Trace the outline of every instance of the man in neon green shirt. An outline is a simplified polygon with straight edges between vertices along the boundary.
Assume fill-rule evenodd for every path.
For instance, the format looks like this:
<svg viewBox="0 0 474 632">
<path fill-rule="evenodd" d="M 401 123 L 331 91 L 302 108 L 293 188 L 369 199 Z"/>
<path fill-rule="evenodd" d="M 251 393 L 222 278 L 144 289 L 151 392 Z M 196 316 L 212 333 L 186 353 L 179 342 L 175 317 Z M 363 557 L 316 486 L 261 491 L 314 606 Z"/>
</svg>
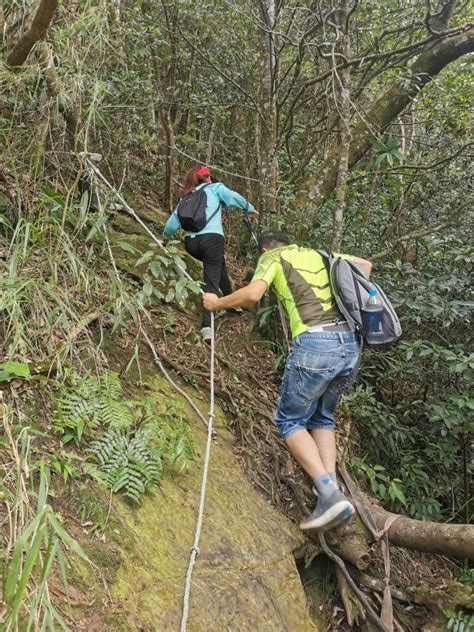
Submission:
<svg viewBox="0 0 474 632">
<path fill-rule="evenodd" d="M 204 294 L 204 307 L 211 311 L 236 307 L 251 307 L 259 301 L 267 289 L 271 287 L 285 308 L 289 318 L 292 337 L 292 346 L 287 360 L 275 417 L 275 423 L 290 452 L 312 479 L 318 498 L 316 507 L 312 514 L 301 522 L 301 528 L 325 531 L 339 525 L 354 513 L 354 508 L 337 485 L 335 470 L 336 462 L 336 448 L 333 417 L 340 394 L 340 386 L 358 369 L 360 353 L 360 340 L 344 320 L 336 305 L 330 289 L 328 276 L 323 258 L 317 251 L 292 244 L 284 233 L 270 231 L 262 234 L 259 240 L 259 250 L 262 254 L 251 282 L 243 288 L 220 299 L 214 294 Z M 338 255 L 353 260 L 369 278 L 372 266 L 369 261 L 347 255 Z"/>
</svg>

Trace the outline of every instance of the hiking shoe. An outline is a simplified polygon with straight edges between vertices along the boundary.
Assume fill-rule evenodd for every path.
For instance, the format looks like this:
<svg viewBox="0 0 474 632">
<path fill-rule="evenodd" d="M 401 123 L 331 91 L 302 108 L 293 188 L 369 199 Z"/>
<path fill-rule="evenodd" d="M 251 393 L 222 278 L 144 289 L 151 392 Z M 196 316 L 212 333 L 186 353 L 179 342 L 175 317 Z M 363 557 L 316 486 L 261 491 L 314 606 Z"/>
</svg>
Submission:
<svg viewBox="0 0 474 632">
<path fill-rule="evenodd" d="M 329 497 L 319 497 L 317 503 L 316 507 L 312 514 L 303 520 L 300 524 L 300 529 L 314 529 L 318 531 L 326 531 L 339 525 L 350 518 L 354 513 L 354 508 L 343 493 L 338 488 Z"/>
<path fill-rule="evenodd" d="M 311 490 L 314 496 L 317 498 L 319 497 L 319 493 L 315 485 L 313 485 Z M 341 486 L 338 483 L 338 488 L 341 492 L 343 491 Z"/>
<path fill-rule="evenodd" d="M 212 335 L 212 332 L 211 327 L 205 327 L 201 328 L 201 334 L 203 341 L 207 343 L 208 344 L 210 344 Z"/>
</svg>

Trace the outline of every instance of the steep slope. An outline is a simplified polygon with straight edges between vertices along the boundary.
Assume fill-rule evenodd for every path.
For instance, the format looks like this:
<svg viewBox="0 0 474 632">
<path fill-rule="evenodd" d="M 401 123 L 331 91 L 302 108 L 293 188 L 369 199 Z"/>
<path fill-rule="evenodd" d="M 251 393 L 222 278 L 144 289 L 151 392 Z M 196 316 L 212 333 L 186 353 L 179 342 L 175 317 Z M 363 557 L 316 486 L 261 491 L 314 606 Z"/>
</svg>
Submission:
<svg viewBox="0 0 474 632">
<path fill-rule="evenodd" d="M 191 466 L 183 473 L 167 473 L 156 495 L 145 497 L 138 507 L 130 505 L 116 495 L 110 500 L 109 517 L 100 535 L 86 534 L 76 526 L 83 518 L 94 513 L 94 506 L 104 508 L 107 504 L 107 496 L 87 484 L 75 489 L 62 489 L 58 496 L 65 516 L 74 517 L 68 524 L 96 567 L 73 561 L 72 583 L 82 596 L 74 606 L 74 629 L 103 630 L 178 630 L 181 615 L 185 576 L 197 518 L 206 435 L 206 428 L 186 403 L 185 416 L 191 428 L 196 454 Z M 228 421 L 219 405 L 216 411 L 217 438 L 213 442 L 202 538 L 193 577 L 188 628 L 189 632 L 232 630 L 310 631 L 316 629 L 309 616 L 305 594 L 292 552 L 303 543 L 303 537 L 289 519 L 275 509 L 254 489 L 233 454 L 234 437 L 226 428 Z M 146 348 L 141 349 L 138 369 L 136 364 L 123 373 L 131 351 L 126 341 L 109 332 L 105 336 L 103 347 L 110 369 L 122 372 L 133 397 L 151 396 L 158 416 L 166 410 L 167 401 L 185 401 L 166 381 Z M 117 265 L 123 273 L 140 278 L 142 269 L 134 264 L 139 255 L 128 252 L 125 242 L 142 252 L 147 250 L 150 240 L 124 215 L 114 217 L 115 230 L 109 232 Z M 206 392 L 181 381 L 180 386 L 186 389 L 206 417 L 208 404 Z M 162 329 L 157 319 L 156 332 Z M 193 275 L 199 275 L 199 269 L 193 269 Z"/>
<path fill-rule="evenodd" d="M 217 437 L 213 444 L 202 539 L 193 577 L 189 626 L 190 631 L 236 630 L 308 631 L 316 629 L 309 619 L 305 595 L 292 553 L 302 542 L 302 536 L 290 521 L 267 503 L 253 488 L 242 471 L 232 452 L 233 437 L 225 428 L 226 421 L 222 411 L 217 410 Z M 206 429 L 191 410 L 188 415 L 196 450 L 195 460 L 186 472 L 165 477 L 159 492 L 144 499 L 137 509 L 114 496 L 109 526 L 100 537 L 85 537 L 76 529 L 76 535 L 97 568 L 82 564 L 76 568 L 72 583 L 85 593 L 87 605 L 77 605 L 75 618 L 77 629 L 147 630 L 170 630 L 178 628 L 181 615 L 184 580 L 197 517 Z M 155 398 L 158 414 L 163 401 L 177 395 L 162 378 L 157 378 L 154 366 L 142 362 L 142 389 Z M 87 500 L 63 490 L 62 501 L 66 506 L 83 506 Z M 109 590 L 104 592 L 101 580 L 104 576 Z M 199 405 L 205 413 L 206 401 Z M 95 600 L 92 606 L 88 600 L 93 595 Z M 100 611 L 100 624 L 96 619 Z"/>
</svg>

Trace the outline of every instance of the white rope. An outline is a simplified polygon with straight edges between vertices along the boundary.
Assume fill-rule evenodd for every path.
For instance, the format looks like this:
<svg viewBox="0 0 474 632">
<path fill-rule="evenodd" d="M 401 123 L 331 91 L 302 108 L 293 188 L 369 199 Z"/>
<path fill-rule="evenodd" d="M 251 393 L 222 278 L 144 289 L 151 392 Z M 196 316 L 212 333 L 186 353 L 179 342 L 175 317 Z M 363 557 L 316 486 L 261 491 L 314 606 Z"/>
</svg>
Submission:
<svg viewBox="0 0 474 632">
<path fill-rule="evenodd" d="M 210 369 L 210 405 L 207 424 L 207 436 L 200 495 L 198 515 L 193 545 L 191 549 L 185 582 L 182 617 L 180 627 L 180 632 L 186 632 L 189 609 L 192 575 L 196 558 L 199 552 L 199 544 L 201 535 L 205 504 L 207 483 L 212 441 L 215 435 L 213 430 L 214 420 L 215 398 L 215 329 L 214 312 L 211 312 L 211 346 Z M 119 199 L 128 213 L 138 222 L 161 248 L 166 251 L 166 247 L 152 232 L 129 205 L 120 193 L 107 180 L 96 166 L 86 157 L 85 164 Z M 177 262 L 177 266 L 184 276 L 193 283 L 196 283 L 185 269 Z M 146 340 L 150 342 L 144 331 L 142 331 Z M 155 355 L 153 345 L 149 345 Z M 204 293 L 201 287 L 199 292 Z M 159 361 L 156 355 L 155 359 Z"/>
<path fill-rule="evenodd" d="M 180 632 L 186 632 L 189 612 L 189 608 L 191 585 L 193 569 L 196 557 L 199 552 L 199 546 L 205 505 L 206 491 L 208 472 L 213 434 L 214 412 L 214 370 L 215 358 L 214 313 L 211 311 L 211 347 L 210 370 L 210 407 L 208 417 L 208 429 L 205 455 L 203 469 L 198 516 L 193 545 L 191 549 L 190 557 L 186 576 L 183 603 L 183 610 L 180 628 Z"/>
<path fill-rule="evenodd" d="M 221 172 L 227 175 L 238 178 L 244 180 L 256 182 L 261 183 L 261 179 L 252 177 L 229 171 L 221 167 L 214 165 L 206 163 L 208 167 L 214 171 Z M 203 164 L 199 158 L 192 156 L 188 154 L 179 148 L 176 144 L 170 145 L 162 141 L 162 144 L 169 149 L 173 149 L 182 155 L 194 161 L 198 164 Z"/>
</svg>

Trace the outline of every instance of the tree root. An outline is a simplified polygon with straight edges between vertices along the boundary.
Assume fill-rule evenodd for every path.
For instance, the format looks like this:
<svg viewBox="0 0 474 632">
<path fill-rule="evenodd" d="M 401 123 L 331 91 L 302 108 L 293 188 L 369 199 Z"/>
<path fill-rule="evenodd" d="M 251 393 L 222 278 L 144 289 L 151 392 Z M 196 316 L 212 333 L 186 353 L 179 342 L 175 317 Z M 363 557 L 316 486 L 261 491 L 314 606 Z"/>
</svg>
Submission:
<svg viewBox="0 0 474 632">
<path fill-rule="evenodd" d="M 336 575 L 338 583 L 340 595 L 345 609 L 347 622 L 351 626 L 359 621 L 359 617 L 364 620 L 366 619 L 365 613 L 359 601 L 355 597 L 353 592 L 347 580 L 338 565 L 336 567 Z"/>
</svg>

